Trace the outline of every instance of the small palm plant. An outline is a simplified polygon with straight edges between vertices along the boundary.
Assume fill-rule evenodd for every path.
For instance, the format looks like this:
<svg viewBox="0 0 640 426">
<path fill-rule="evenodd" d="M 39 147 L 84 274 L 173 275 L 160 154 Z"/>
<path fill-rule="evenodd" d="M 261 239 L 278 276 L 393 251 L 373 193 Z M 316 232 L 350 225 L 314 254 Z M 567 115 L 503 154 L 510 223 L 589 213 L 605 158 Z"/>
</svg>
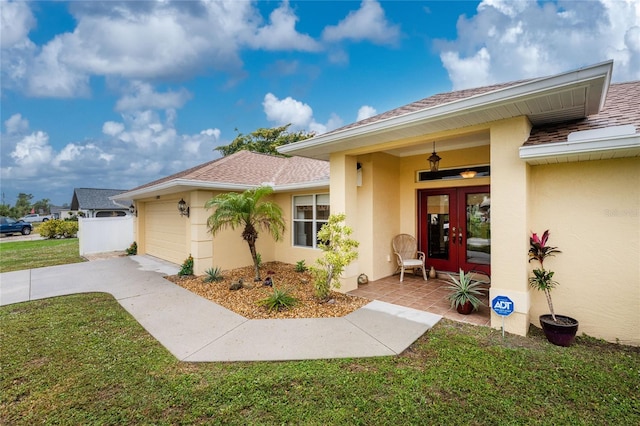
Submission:
<svg viewBox="0 0 640 426">
<path fill-rule="evenodd" d="M 216 267 L 214 268 L 210 268 L 205 271 L 205 277 L 204 282 L 209 283 L 218 282 L 223 280 L 223 277 L 222 272 L 220 267 Z"/>
<path fill-rule="evenodd" d="M 459 277 L 457 278 L 449 274 L 449 276 L 452 282 L 445 288 L 451 292 L 447 297 L 451 303 L 451 307 L 456 308 L 458 312 L 467 314 L 478 309 L 483 303 L 478 297 L 482 297 L 485 290 L 483 286 L 487 282 L 480 280 L 472 280 L 472 273 L 465 273 L 462 268 L 459 271 Z"/>
<path fill-rule="evenodd" d="M 215 209 L 213 213 L 207 220 L 210 231 L 214 236 L 223 229 L 228 228 L 233 230 L 237 228 L 242 229 L 242 239 L 247 242 L 254 265 L 256 282 L 261 281 L 260 270 L 261 257 L 256 250 L 256 243 L 260 229 L 270 233 L 275 241 L 280 241 L 285 229 L 285 224 L 281 208 L 276 203 L 263 200 L 273 193 L 273 188 L 266 186 L 262 186 L 240 193 L 224 193 L 216 196 L 205 203 L 205 209 Z"/>
<path fill-rule="evenodd" d="M 270 311 L 278 311 L 294 307 L 298 303 L 298 299 L 291 295 L 289 291 L 280 289 L 274 288 L 272 294 L 268 297 L 264 299 L 259 301 L 258 304 L 266 307 Z"/>
<path fill-rule="evenodd" d="M 554 272 L 545 269 L 543 264 L 546 257 L 555 255 L 562 252 L 555 247 L 547 246 L 547 242 L 550 234 L 547 229 L 540 238 L 535 232 L 530 238 L 529 261 L 537 260 L 540 264 L 540 268 L 532 270 L 534 275 L 529 278 L 529 283 L 532 288 L 543 291 L 546 297 L 553 321 L 557 321 L 554 310 L 550 292 L 553 288 L 557 286 L 558 282 L 553 279 Z"/>
</svg>

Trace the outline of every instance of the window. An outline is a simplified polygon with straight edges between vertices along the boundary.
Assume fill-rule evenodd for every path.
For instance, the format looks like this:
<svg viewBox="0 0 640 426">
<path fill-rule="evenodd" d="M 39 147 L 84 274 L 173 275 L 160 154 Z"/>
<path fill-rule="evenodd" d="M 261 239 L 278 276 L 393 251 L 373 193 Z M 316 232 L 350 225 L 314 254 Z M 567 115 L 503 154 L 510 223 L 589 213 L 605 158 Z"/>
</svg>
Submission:
<svg viewBox="0 0 640 426">
<path fill-rule="evenodd" d="M 327 221 L 330 215 L 329 194 L 320 194 L 316 195 L 293 196 L 293 246 L 311 247 L 315 248 L 317 245 L 317 233 L 320 229 Z"/>
</svg>

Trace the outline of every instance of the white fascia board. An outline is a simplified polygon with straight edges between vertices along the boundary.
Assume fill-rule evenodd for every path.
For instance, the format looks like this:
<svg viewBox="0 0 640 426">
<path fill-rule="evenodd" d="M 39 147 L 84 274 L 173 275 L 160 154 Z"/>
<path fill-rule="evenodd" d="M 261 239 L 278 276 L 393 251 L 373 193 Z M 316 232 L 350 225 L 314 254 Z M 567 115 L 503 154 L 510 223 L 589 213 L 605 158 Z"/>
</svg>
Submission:
<svg viewBox="0 0 640 426">
<path fill-rule="evenodd" d="M 274 189 L 275 192 L 283 192 L 300 190 L 313 189 L 326 188 L 330 186 L 330 179 L 325 179 L 327 180 L 322 180 L 316 181 L 291 184 L 275 186 Z"/>
<path fill-rule="evenodd" d="M 424 122 L 449 115 L 458 114 L 475 109 L 484 109 L 502 103 L 510 102 L 516 99 L 523 99 L 550 90 L 587 82 L 600 78 L 604 78 L 603 92 L 599 101 L 599 107 L 601 108 L 606 97 L 611 76 L 613 61 L 607 61 L 595 65 L 549 77 L 545 77 L 494 91 L 477 95 L 424 109 L 350 128 L 286 145 L 276 148 L 281 153 L 295 155 L 297 152 L 316 147 L 342 141 L 348 138 L 386 131 L 395 128 L 404 127 L 417 122 Z"/>
<path fill-rule="evenodd" d="M 202 189 L 240 191 L 242 191 L 255 187 L 251 185 L 232 184 L 224 182 L 205 182 L 186 179 L 176 179 L 168 181 L 155 185 L 136 190 L 125 192 L 110 198 L 113 199 L 138 199 L 143 198 L 159 191 L 165 191 L 169 189 L 176 189 L 181 187 L 186 188 Z"/>
<path fill-rule="evenodd" d="M 180 190 L 205 189 L 223 191 L 243 191 L 257 187 L 258 185 L 237 184 L 225 182 L 207 182 L 184 179 L 175 179 L 155 185 L 132 191 L 125 192 L 109 198 L 115 200 L 124 200 L 122 199 L 132 200 L 144 198 L 158 192 L 173 189 Z M 296 190 L 313 189 L 325 187 L 329 187 L 329 179 L 317 181 L 275 186 L 273 188 L 275 192 L 280 192 Z"/>
<path fill-rule="evenodd" d="M 616 151 L 640 148 L 640 134 L 635 134 L 630 136 L 624 136 L 601 139 L 603 138 L 566 142 L 561 142 L 527 146 L 523 146 L 519 148 L 519 156 L 521 160 L 529 161 L 565 156 L 577 155 L 595 152 L 610 151 Z"/>
</svg>

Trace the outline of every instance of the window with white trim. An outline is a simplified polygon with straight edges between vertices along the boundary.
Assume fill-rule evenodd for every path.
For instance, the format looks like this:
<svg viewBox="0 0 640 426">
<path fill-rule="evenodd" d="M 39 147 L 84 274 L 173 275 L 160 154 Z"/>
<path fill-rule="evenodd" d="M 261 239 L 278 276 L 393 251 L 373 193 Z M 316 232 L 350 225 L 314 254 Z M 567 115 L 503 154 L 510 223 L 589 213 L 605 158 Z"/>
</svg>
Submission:
<svg viewBox="0 0 640 426">
<path fill-rule="evenodd" d="M 329 194 L 313 194 L 315 195 L 293 196 L 293 246 L 299 246 L 316 248 L 317 244 L 317 233 L 320 229 L 327 221 L 330 215 Z"/>
</svg>

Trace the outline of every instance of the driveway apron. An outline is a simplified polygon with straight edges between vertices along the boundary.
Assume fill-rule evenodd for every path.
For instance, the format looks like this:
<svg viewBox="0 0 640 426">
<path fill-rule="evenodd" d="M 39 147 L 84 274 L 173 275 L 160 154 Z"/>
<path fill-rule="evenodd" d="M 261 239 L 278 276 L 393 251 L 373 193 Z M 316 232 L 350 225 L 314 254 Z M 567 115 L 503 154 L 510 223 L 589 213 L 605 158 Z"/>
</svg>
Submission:
<svg viewBox="0 0 640 426">
<path fill-rule="evenodd" d="M 384 356 L 399 354 L 425 332 L 439 321 L 441 316 L 413 309 L 376 301 L 342 318 L 293 319 L 279 320 L 249 320 L 166 280 L 164 276 L 177 274 L 180 267 L 149 256 L 131 256 L 0 274 L 0 305 L 4 305 L 77 293 L 98 292 L 110 293 L 140 324 L 179 360 L 195 362 L 224 361 L 265 361 Z"/>
</svg>

